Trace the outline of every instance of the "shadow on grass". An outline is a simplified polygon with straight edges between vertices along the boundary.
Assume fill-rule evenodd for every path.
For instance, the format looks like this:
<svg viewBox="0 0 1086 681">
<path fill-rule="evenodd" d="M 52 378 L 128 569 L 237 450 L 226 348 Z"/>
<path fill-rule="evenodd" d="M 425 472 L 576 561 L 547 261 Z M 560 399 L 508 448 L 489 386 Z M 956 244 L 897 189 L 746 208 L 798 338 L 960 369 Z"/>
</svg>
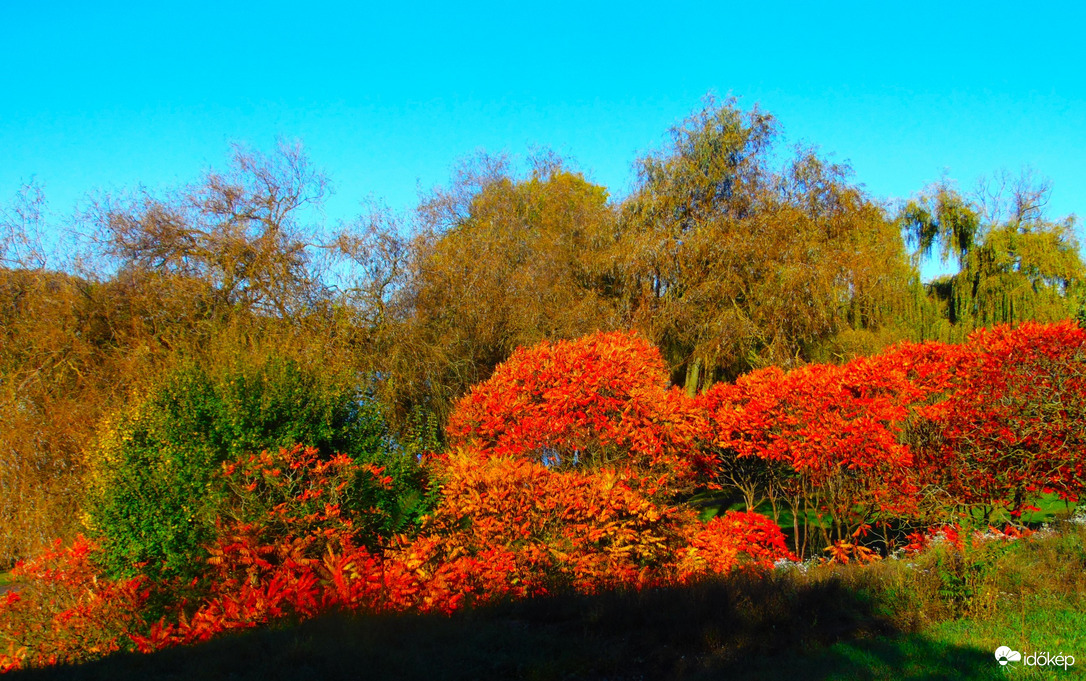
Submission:
<svg viewBox="0 0 1086 681">
<path fill-rule="evenodd" d="M 897 627 L 878 605 L 834 578 L 812 583 L 777 574 L 761 579 L 739 576 L 678 588 L 609 592 L 592 596 L 566 595 L 497 604 L 461 612 L 449 617 L 433 615 L 329 615 L 297 625 L 243 633 L 196 646 L 163 651 L 150 655 L 121 654 L 84 665 L 16 673 L 11 679 L 176 679 L 285 680 L 392 679 L 436 681 L 459 679 L 790 679 L 942 679 L 997 678 L 999 670 L 990 651 L 938 644 Z"/>
</svg>

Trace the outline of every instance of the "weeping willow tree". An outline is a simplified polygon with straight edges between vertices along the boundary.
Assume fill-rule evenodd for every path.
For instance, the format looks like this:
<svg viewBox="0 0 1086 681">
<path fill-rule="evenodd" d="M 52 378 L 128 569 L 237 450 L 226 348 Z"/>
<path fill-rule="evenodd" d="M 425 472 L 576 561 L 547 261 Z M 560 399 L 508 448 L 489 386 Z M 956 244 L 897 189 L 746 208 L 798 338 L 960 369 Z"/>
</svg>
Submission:
<svg viewBox="0 0 1086 681">
<path fill-rule="evenodd" d="M 947 180 L 932 186 L 907 204 L 899 216 L 905 231 L 916 248 L 915 257 L 930 257 L 937 248 L 942 262 L 955 261 L 958 273 L 937 279 L 929 284 L 928 318 L 916 320 L 921 337 L 958 342 L 974 329 L 996 324 L 1083 318 L 1086 299 L 1086 267 L 1081 259 L 1074 216 L 1055 221 L 1046 219 L 1043 209 L 1051 189 L 1045 184 L 1033 184 L 1028 175 L 1020 179 L 1008 200 L 997 194 L 985 201 L 965 199 Z"/>
</svg>

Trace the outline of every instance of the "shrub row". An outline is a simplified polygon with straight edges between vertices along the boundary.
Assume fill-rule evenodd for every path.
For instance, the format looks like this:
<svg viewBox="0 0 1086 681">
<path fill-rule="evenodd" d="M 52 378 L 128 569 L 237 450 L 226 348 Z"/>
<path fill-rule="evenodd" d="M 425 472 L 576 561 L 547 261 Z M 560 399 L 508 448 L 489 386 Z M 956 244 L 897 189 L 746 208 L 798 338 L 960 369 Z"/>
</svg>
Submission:
<svg viewBox="0 0 1086 681">
<path fill-rule="evenodd" d="M 717 489 L 745 501 L 748 510 L 767 509 L 778 520 L 791 517 L 796 550 L 802 553 L 810 541 L 849 542 L 875 527 L 883 529 L 884 550 L 893 547 L 889 530 L 947 522 L 964 513 L 992 521 L 1002 513 L 1020 515 L 1044 492 L 1075 502 L 1086 484 L 1086 332 L 1071 321 L 1052 325 L 1029 324 L 976 331 L 965 344 L 902 344 L 878 355 L 837 365 L 811 365 L 788 371 L 773 366 L 746 374 L 734 383 L 719 384 L 694 397 L 667 387 L 666 369 L 657 350 L 633 334 L 609 333 L 522 349 L 461 401 L 447 428 L 451 443 L 473 447 L 481 457 L 510 456 L 554 465 L 615 466 L 657 477 L 665 494 Z"/>
</svg>

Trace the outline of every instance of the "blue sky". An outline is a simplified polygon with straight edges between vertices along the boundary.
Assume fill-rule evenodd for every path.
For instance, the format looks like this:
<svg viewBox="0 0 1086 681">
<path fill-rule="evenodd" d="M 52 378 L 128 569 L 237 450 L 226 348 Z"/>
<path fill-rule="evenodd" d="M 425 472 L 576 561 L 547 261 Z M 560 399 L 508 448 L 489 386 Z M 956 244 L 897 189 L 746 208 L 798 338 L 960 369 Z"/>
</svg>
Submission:
<svg viewBox="0 0 1086 681">
<path fill-rule="evenodd" d="M 588 176 L 620 197 L 630 188 L 635 158 L 664 143 L 667 130 L 699 106 L 704 94 L 736 95 L 745 109 L 756 104 L 778 117 L 789 140 L 816 145 L 835 160 L 852 162 L 858 180 L 877 198 L 906 197 L 945 173 L 969 190 L 980 175 L 1030 166 L 1053 181 L 1051 217 L 1086 213 L 1086 59 L 1081 48 L 1086 12 L 1078 3 L 727 3 L 567 3 L 383 4 L 324 2 L 0 2 L 0 201 L 33 176 L 43 185 L 54 213 L 67 215 L 87 192 L 129 188 L 141 183 L 160 188 L 187 183 L 211 166 L 225 166 L 231 141 L 270 151 L 277 137 L 300 140 L 337 188 L 326 209 L 329 221 L 352 218 L 367 194 L 403 211 L 415 206 L 418 192 L 447 182 L 456 161 L 480 149 L 522 155 L 535 145 L 571 156 Z"/>
</svg>

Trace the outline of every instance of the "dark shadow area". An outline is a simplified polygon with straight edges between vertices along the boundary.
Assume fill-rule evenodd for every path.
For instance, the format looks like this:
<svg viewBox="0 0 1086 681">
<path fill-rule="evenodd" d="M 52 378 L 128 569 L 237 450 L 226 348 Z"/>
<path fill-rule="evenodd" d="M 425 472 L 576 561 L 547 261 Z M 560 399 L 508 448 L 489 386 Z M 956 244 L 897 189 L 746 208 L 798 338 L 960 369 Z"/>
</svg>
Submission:
<svg viewBox="0 0 1086 681">
<path fill-rule="evenodd" d="M 999 670 L 989 651 L 938 645 L 896 624 L 878 604 L 833 578 L 811 583 L 776 574 L 761 579 L 739 575 L 684 587 L 635 591 L 613 591 L 592 596 L 560 595 L 470 609 L 453 615 L 330 615 L 299 624 L 237 634 L 197 646 L 166 650 L 151 655 L 119 654 L 85 665 L 14 673 L 10 679 L 21 681 L 56 679 L 101 680 L 147 679 L 276 680 L 400 679 L 404 680 L 533 679 L 629 680 L 642 679 L 996 679 Z"/>
</svg>

